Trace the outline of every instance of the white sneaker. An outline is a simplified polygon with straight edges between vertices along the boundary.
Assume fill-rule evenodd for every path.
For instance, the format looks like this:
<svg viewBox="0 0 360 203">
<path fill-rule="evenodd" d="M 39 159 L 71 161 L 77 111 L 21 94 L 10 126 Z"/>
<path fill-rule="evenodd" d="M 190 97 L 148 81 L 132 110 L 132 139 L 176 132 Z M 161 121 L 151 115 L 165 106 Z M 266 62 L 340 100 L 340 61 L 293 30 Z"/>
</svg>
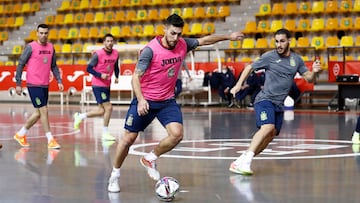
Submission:
<svg viewBox="0 0 360 203">
<path fill-rule="evenodd" d="M 140 162 L 145 169 L 146 169 L 149 176 L 151 178 L 156 181 L 158 181 L 160 178 L 160 174 L 158 170 L 157 169 L 156 162 L 154 161 L 150 161 L 146 160 L 143 156 L 140 160 Z"/>
<path fill-rule="evenodd" d="M 102 140 L 109 141 L 116 141 L 116 137 L 113 136 L 109 133 L 103 133 L 102 136 Z"/>
<path fill-rule="evenodd" d="M 235 160 L 234 162 L 232 162 L 229 168 L 229 169 L 231 172 L 243 175 L 253 175 L 253 171 L 251 169 L 250 164 L 244 164 L 244 162 L 239 164 L 236 164 Z"/>
<path fill-rule="evenodd" d="M 352 137 L 352 143 L 355 144 L 360 144 L 360 141 L 359 134 L 354 134 Z"/>
<path fill-rule="evenodd" d="M 109 181 L 108 187 L 108 191 L 111 192 L 115 193 L 120 192 L 119 178 L 120 177 L 112 176 L 110 177 L 108 183 Z"/>
<path fill-rule="evenodd" d="M 244 159 L 246 158 L 244 154 L 242 155 L 241 155 L 238 161 L 236 161 L 232 162 L 229 168 L 230 171 L 238 174 L 245 175 L 252 175 L 253 173 L 253 171 L 251 169 L 251 162 Z"/>
</svg>

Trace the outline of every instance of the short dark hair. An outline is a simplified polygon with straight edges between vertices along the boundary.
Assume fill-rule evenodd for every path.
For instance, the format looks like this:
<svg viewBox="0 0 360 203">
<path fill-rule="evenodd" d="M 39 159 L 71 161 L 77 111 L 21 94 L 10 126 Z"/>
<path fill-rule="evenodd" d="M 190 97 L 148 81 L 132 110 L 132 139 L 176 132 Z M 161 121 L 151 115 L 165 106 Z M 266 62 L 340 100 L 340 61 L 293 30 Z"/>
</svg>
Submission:
<svg viewBox="0 0 360 203">
<path fill-rule="evenodd" d="M 108 37 L 110 37 L 114 39 L 114 36 L 112 34 L 108 33 L 103 37 L 103 41 L 106 41 L 104 40 Z"/>
<path fill-rule="evenodd" d="M 276 35 L 285 34 L 287 38 L 291 38 L 292 37 L 290 31 L 286 29 L 282 28 L 282 29 L 277 30 L 274 35 L 275 36 Z"/>
<path fill-rule="evenodd" d="M 166 20 L 165 24 L 168 25 L 172 25 L 176 27 L 184 27 L 184 22 L 182 18 L 178 15 L 175 13 L 173 14 L 171 14 Z"/>
<path fill-rule="evenodd" d="M 37 27 L 37 31 L 39 28 L 43 28 L 47 29 L 50 27 L 46 24 L 39 24 Z"/>
</svg>

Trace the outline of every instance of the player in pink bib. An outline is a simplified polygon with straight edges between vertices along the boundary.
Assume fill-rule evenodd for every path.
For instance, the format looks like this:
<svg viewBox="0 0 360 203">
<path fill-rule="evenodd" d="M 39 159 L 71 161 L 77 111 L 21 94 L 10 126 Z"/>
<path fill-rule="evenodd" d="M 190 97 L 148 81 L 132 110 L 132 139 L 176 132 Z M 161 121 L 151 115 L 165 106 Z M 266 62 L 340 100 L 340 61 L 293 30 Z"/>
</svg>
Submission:
<svg viewBox="0 0 360 203">
<path fill-rule="evenodd" d="M 239 32 L 235 32 L 227 35 L 211 35 L 200 38 L 181 38 L 184 22 L 182 18 L 176 14 L 172 14 L 166 20 L 164 30 L 164 36 L 157 36 L 141 51 L 132 79 L 132 86 L 136 97 L 132 101 L 128 110 L 125 122 L 125 133 L 119 141 L 115 157 L 114 166 L 109 180 L 108 191 L 113 192 L 120 192 L 119 182 L 120 174 L 120 168 L 128 153 L 129 147 L 133 144 L 137 137 L 139 132 L 144 130 L 156 117 L 166 129 L 169 135 L 162 139 L 156 147 L 149 153 L 140 159 L 140 163 L 146 168 L 148 174 L 152 179 L 157 180 L 160 178 L 160 174 L 156 167 L 156 161 L 159 156 L 171 150 L 182 140 L 183 136 L 182 112 L 175 99 L 174 91 L 179 72 L 183 62 L 188 52 L 199 46 L 213 44 L 220 41 L 227 40 L 242 40 L 243 34 Z"/>
<path fill-rule="evenodd" d="M 15 134 L 14 139 L 23 147 L 30 147 L 26 140 L 26 134 L 31 127 L 40 119 L 48 141 L 48 149 L 59 149 L 60 145 L 56 141 L 52 135 L 48 119 L 48 109 L 47 105 L 48 101 L 48 88 L 50 81 L 50 71 L 52 72 L 58 83 L 59 90 L 63 92 L 63 87 L 59 69 L 56 63 L 56 59 L 54 47 L 51 43 L 47 42 L 48 38 L 49 29 L 46 24 L 40 24 L 37 28 L 37 35 L 38 39 L 28 44 L 20 57 L 18 65 L 16 69 L 16 92 L 19 96 L 22 93 L 21 78 L 25 65 L 27 64 L 26 79 L 26 85 L 33 105 L 35 109 L 35 111 L 29 118 L 21 129 Z"/>
<path fill-rule="evenodd" d="M 114 43 L 115 43 L 113 35 L 109 34 L 106 34 L 103 39 L 104 47 L 96 51 L 93 55 L 88 65 L 87 70 L 92 76 L 92 86 L 95 97 L 98 105 L 97 109 L 89 112 L 81 113 L 76 112 L 73 117 L 74 117 L 74 129 L 79 129 L 81 122 L 86 118 L 92 117 L 103 116 L 103 124 L 102 141 L 114 141 L 117 139 L 109 133 L 108 127 L 112 111 L 112 105 L 110 102 L 110 92 L 111 78 L 114 72 L 115 76 L 115 83 L 118 83 L 119 71 L 119 55 L 118 51 L 113 49 Z"/>
</svg>

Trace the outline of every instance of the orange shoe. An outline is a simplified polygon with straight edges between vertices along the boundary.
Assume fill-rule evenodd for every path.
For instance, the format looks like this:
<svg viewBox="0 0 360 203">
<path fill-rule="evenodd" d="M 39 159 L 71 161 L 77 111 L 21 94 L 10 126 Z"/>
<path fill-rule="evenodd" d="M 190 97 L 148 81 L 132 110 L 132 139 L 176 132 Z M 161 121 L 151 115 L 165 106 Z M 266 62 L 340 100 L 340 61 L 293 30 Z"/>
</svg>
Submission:
<svg viewBox="0 0 360 203">
<path fill-rule="evenodd" d="M 26 139 L 26 135 L 22 136 L 22 137 L 20 136 L 16 133 L 14 137 L 15 140 L 23 147 L 29 147 L 30 145 L 31 144 L 27 143 Z"/>
<path fill-rule="evenodd" d="M 53 139 L 48 143 L 48 149 L 59 149 L 62 147 L 55 141 L 57 140 Z"/>
</svg>

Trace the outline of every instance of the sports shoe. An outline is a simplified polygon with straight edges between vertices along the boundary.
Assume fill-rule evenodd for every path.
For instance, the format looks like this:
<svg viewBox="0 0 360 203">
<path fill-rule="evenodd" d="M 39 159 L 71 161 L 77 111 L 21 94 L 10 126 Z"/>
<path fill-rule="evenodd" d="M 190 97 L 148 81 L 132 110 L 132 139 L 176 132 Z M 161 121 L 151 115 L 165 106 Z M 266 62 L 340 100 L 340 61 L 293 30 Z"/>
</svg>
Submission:
<svg viewBox="0 0 360 203">
<path fill-rule="evenodd" d="M 352 143 L 355 144 L 360 144 L 360 141 L 359 134 L 354 134 L 352 137 Z"/>
<path fill-rule="evenodd" d="M 74 124 L 74 128 L 75 130 L 79 129 L 80 125 L 82 121 L 83 120 L 79 117 L 79 113 L 77 111 L 76 113 L 74 113 L 73 117 L 74 119 L 74 123 L 73 126 Z"/>
<path fill-rule="evenodd" d="M 241 162 L 238 164 L 234 161 L 235 162 L 232 162 L 229 168 L 229 169 L 231 172 L 243 175 L 253 175 L 253 172 L 250 167 L 250 163 L 247 163 L 243 161 L 239 161 Z"/>
<path fill-rule="evenodd" d="M 102 135 L 102 139 L 108 141 L 116 141 L 116 137 L 113 136 L 109 133 L 103 133 Z"/>
<path fill-rule="evenodd" d="M 26 135 L 22 136 L 20 136 L 16 133 L 14 137 L 15 140 L 23 147 L 29 147 L 30 145 L 31 144 L 27 143 L 26 139 Z"/>
<path fill-rule="evenodd" d="M 158 181 L 160 178 L 160 174 L 158 170 L 157 171 L 156 162 L 154 161 L 150 161 L 146 160 L 143 156 L 140 160 L 140 162 L 145 169 L 146 169 L 149 176 L 151 178 L 156 181 Z"/>
<path fill-rule="evenodd" d="M 358 144 L 353 144 L 352 147 L 353 152 L 355 153 L 359 153 L 360 151 L 360 145 Z"/>
<path fill-rule="evenodd" d="M 113 176 L 110 177 L 108 183 L 109 181 L 108 187 L 108 191 L 111 192 L 115 193 L 120 192 L 119 179 L 119 177 Z"/>
<path fill-rule="evenodd" d="M 57 140 L 53 139 L 48 143 L 48 149 L 59 149 L 62 147 L 55 141 Z"/>
</svg>

